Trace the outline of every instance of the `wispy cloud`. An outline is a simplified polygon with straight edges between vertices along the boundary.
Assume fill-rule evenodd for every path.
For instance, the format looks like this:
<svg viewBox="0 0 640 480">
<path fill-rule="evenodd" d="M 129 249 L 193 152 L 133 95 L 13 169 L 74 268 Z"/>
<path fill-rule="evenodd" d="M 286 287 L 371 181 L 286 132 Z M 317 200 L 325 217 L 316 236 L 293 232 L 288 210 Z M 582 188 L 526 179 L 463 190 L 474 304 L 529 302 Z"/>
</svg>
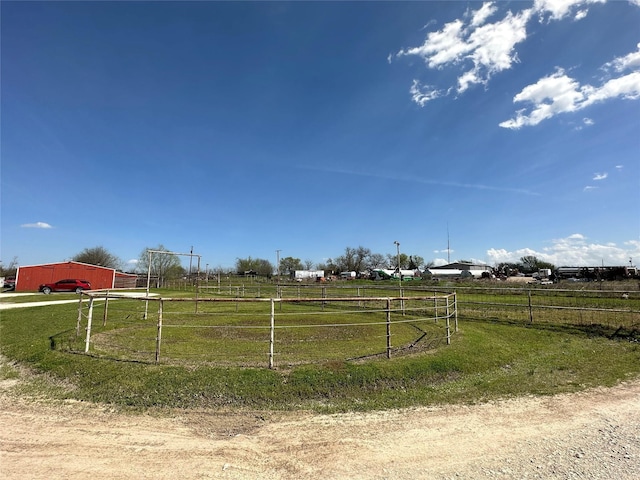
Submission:
<svg viewBox="0 0 640 480">
<path fill-rule="evenodd" d="M 375 173 L 364 171 L 355 171 L 344 169 L 313 166 L 300 166 L 299 168 L 310 170 L 354 176 L 364 177 L 421 184 L 456 188 L 460 188 L 501 192 L 532 196 L 540 196 L 540 194 L 526 189 L 498 187 L 489 185 L 432 180 L 410 175 L 384 174 Z"/>
<path fill-rule="evenodd" d="M 421 85 L 418 80 L 414 80 L 412 85 L 410 89 L 411 96 L 413 101 L 422 107 L 423 106 L 430 101 L 438 98 L 442 96 L 443 92 L 440 91 L 431 86 L 425 85 Z"/>
<path fill-rule="evenodd" d="M 597 189 L 599 187 L 588 185 L 583 188 L 583 191 L 587 192 L 593 190 Z"/>
<path fill-rule="evenodd" d="M 22 224 L 21 227 L 24 228 L 30 228 L 45 229 L 49 229 L 53 228 L 50 224 L 43 222 L 35 222 L 37 223 L 32 223 Z"/>
<path fill-rule="evenodd" d="M 606 173 L 598 173 L 594 174 L 593 180 L 596 181 L 598 181 L 606 179 L 608 176 L 609 175 L 605 172 Z"/>
</svg>

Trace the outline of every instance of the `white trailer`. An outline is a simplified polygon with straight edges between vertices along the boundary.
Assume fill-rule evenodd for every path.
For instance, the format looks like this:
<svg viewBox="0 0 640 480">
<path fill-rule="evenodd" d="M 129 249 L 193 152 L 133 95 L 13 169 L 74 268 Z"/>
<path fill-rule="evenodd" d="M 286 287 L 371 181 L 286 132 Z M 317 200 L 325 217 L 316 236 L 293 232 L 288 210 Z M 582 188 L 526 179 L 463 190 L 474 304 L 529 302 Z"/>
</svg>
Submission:
<svg viewBox="0 0 640 480">
<path fill-rule="evenodd" d="M 376 269 L 372 271 L 372 276 L 374 280 L 398 279 L 398 274 L 397 269 Z M 403 279 L 412 279 L 418 275 L 415 270 L 401 269 L 400 274 Z"/>
<path fill-rule="evenodd" d="M 311 279 L 315 280 L 315 279 L 324 277 L 324 270 L 295 270 L 293 277 L 296 281 L 301 281 Z"/>
</svg>

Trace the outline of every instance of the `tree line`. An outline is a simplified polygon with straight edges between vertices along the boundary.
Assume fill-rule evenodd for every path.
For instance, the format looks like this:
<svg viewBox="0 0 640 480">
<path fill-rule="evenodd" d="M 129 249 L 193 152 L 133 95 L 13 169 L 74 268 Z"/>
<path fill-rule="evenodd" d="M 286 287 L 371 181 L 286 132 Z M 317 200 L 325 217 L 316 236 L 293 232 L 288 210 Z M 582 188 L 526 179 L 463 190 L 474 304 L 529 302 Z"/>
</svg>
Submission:
<svg viewBox="0 0 640 480">
<path fill-rule="evenodd" d="M 319 263 L 290 256 L 281 258 L 278 266 L 266 259 L 248 257 L 236 259 L 234 273 L 243 274 L 248 273 L 270 278 L 274 273 L 286 275 L 295 270 L 322 270 L 328 275 L 348 271 L 363 272 L 377 268 L 394 269 L 423 269 L 433 267 L 433 262 L 425 263 L 424 258 L 418 255 L 373 253 L 370 249 L 361 246 L 356 247 L 346 247 L 343 254 Z M 145 248 L 140 254 L 135 269 L 138 273 L 150 273 L 162 284 L 168 280 L 183 278 L 198 273 L 193 265 L 190 271 L 183 266 L 179 257 L 171 252 L 162 245 L 157 246 Z M 72 257 L 73 261 L 121 270 L 125 262 L 102 246 L 86 248 Z M 495 268 L 496 274 L 508 276 L 520 273 L 531 274 L 547 268 L 555 271 L 555 266 L 534 256 L 523 256 L 519 262 L 510 263 L 506 262 L 498 264 Z M 0 262 L 0 276 L 15 276 L 18 263 L 16 257 L 5 268 Z M 168 253 L 148 256 L 149 249 Z M 217 266 L 212 273 L 231 273 Z"/>
<path fill-rule="evenodd" d="M 235 264 L 235 272 L 240 274 L 251 273 L 261 276 L 269 277 L 276 273 L 285 274 L 297 270 L 322 270 L 330 274 L 338 274 L 344 271 L 351 271 L 362 272 L 372 269 L 381 268 L 422 269 L 432 266 L 432 262 L 426 264 L 422 256 L 416 255 L 398 254 L 385 254 L 375 253 L 363 246 L 357 247 L 346 247 L 343 254 L 319 263 L 290 256 L 281 258 L 278 266 L 266 259 L 249 257 L 237 258 Z M 135 270 L 139 273 L 148 272 L 151 266 L 151 274 L 164 280 L 179 278 L 189 274 L 197 273 L 192 269 L 191 273 L 183 267 L 179 257 L 171 252 L 162 245 L 146 248 L 140 253 Z M 102 246 L 86 248 L 72 257 L 73 261 L 106 267 L 121 270 L 124 265 L 122 260 Z M 168 252 L 164 255 L 160 254 L 148 255 L 148 250 Z M 216 272 L 223 270 L 219 267 L 214 269 Z"/>
</svg>

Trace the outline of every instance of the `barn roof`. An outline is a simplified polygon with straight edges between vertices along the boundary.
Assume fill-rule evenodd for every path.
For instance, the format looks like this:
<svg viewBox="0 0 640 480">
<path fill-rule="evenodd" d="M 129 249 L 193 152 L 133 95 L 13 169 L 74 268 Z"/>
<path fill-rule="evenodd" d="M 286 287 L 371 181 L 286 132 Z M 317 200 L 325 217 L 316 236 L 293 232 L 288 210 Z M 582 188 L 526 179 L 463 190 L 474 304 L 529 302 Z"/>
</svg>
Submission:
<svg viewBox="0 0 640 480">
<path fill-rule="evenodd" d="M 44 267 L 60 265 L 68 265 L 72 264 L 90 267 L 93 268 L 105 269 L 106 270 L 115 271 L 115 269 L 98 265 L 89 264 L 80 262 L 72 261 L 67 261 L 63 262 L 58 262 L 39 264 L 31 265 L 27 265 L 19 267 L 20 268 Z"/>
</svg>

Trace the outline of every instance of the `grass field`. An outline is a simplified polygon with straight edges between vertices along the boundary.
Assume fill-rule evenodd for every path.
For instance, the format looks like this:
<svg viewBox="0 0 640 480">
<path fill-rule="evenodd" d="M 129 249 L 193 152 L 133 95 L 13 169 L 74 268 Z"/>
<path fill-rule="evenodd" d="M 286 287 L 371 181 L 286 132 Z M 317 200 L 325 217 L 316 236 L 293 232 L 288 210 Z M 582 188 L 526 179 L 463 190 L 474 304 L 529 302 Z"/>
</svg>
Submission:
<svg viewBox="0 0 640 480">
<path fill-rule="evenodd" d="M 215 351 L 232 343 L 238 355 L 256 355 L 264 365 L 264 350 L 260 341 L 264 336 L 262 329 L 204 328 L 196 335 L 191 329 L 181 328 L 177 339 L 162 347 L 182 361 L 169 364 L 153 364 L 148 358 L 123 360 L 110 356 L 76 354 L 60 349 L 56 342 L 75 336 L 77 305 L 72 304 L 2 311 L 0 322 L 0 351 L 7 361 L 0 370 L 1 379 L 24 375 L 25 368 L 34 374 L 25 391 L 54 397 L 103 402 L 122 407 L 147 408 L 157 407 L 212 408 L 231 405 L 241 408 L 278 409 L 311 409 L 323 411 L 367 410 L 413 406 L 447 402 L 473 402 L 524 394 L 549 394 L 578 390 L 597 385 L 608 386 L 640 375 L 640 346 L 637 335 L 621 335 L 614 326 L 585 322 L 563 310 L 561 321 L 533 323 L 508 319 L 511 307 L 492 306 L 491 318 L 477 318 L 460 310 L 460 329 L 450 345 L 440 342 L 415 354 L 350 360 L 356 351 L 367 355 L 383 350 L 370 339 L 386 336 L 375 326 L 363 325 L 347 336 L 338 328 L 325 333 L 320 327 L 315 332 L 323 341 L 308 342 L 309 329 L 293 329 L 281 355 L 307 355 L 311 362 L 285 361 L 286 368 L 272 370 L 262 367 L 238 367 L 216 364 Z M 144 332 L 131 333 L 137 326 L 117 311 L 140 312 L 140 303 L 126 300 L 109 303 L 109 321 L 104 331 L 97 333 L 96 350 L 110 344 L 110 336 L 119 335 L 119 345 L 127 338 L 136 338 L 135 351 L 152 351 L 156 332 L 149 326 L 140 327 Z M 264 323 L 263 315 L 241 311 L 241 305 L 227 303 L 225 312 L 210 316 L 219 325 L 254 319 Z M 410 343 L 416 338 L 416 327 L 408 323 L 394 332 L 394 345 Z M 194 337 L 199 339 L 198 351 L 205 347 L 212 352 L 210 358 L 190 359 L 185 347 Z M 293 323 L 308 321 L 318 325 L 318 319 L 298 316 L 305 306 L 293 304 L 283 307 Z M 323 321 L 344 322 L 343 312 L 336 309 L 322 314 Z M 193 316 L 180 314 L 172 320 L 170 311 L 165 322 L 190 322 Z M 626 329 L 628 334 L 636 327 L 637 313 Z M 141 349 L 138 338 L 147 338 L 149 343 Z M 179 336 L 190 336 L 187 344 Z"/>
</svg>

